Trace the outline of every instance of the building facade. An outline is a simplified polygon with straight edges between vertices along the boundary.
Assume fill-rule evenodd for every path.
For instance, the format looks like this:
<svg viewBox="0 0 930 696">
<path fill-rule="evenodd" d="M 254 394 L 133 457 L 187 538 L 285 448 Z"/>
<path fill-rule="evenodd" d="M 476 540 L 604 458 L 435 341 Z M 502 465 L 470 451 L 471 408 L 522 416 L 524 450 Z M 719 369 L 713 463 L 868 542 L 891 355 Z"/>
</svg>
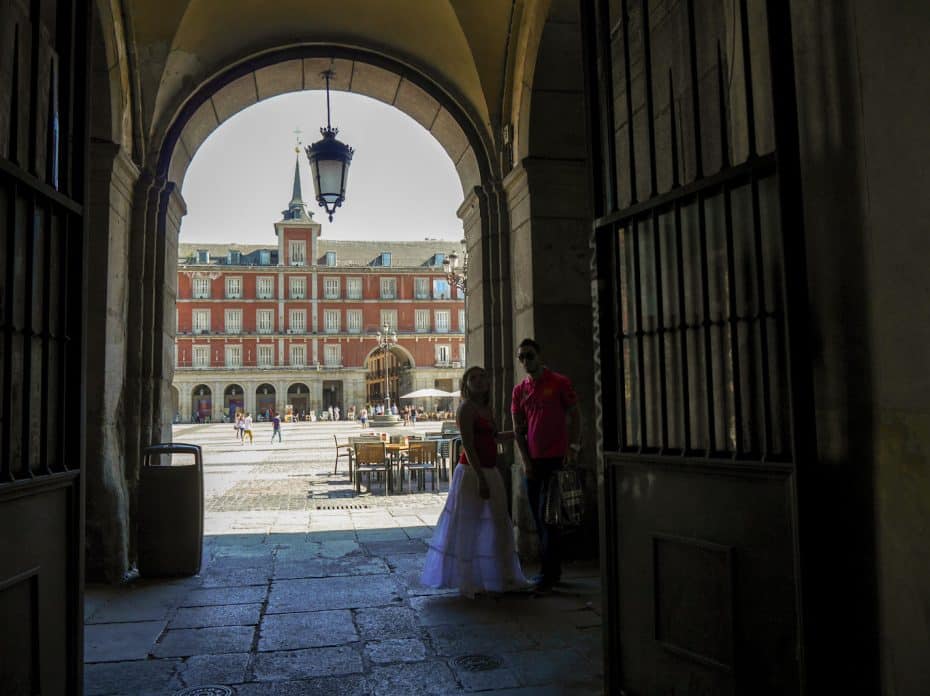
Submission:
<svg viewBox="0 0 930 696">
<path fill-rule="evenodd" d="M 359 409 L 368 404 L 395 402 L 401 394 L 427 387 L 456 389 L 465 363 L 465 306 L 463 290 L 450 284 L 441 266 L 446 255 L 462 252 L 461 243 L 435 240 L 411 242 L 362 242 L 325 239 L 302 200 L 296 169 L 292 200 L 275 227 L 278 245 L 179 245 L 175 381 L 175 419 L 220 421 L 241 408 L 261 418 L 273 411 L 318 412 L 338 406 L 343 416 L 352 405 Z"/>
</svg>

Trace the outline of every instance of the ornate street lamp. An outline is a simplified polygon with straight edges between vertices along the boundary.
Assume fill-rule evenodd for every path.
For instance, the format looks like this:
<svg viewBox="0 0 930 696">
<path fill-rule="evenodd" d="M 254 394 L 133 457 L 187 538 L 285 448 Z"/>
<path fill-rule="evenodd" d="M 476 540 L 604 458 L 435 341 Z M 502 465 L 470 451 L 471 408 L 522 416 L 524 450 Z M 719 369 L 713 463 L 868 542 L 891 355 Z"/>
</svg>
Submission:
<svg viewBox="0 0 930 696">
<path fill-rule="evenodd" d="M 335 75 L 330 69 L 322 74 L 326 81 L 327 119 L 327 127 L 319 129 L 324 138 L 305 148 L 310 165 L 312 178 L 318 203 L 328 214 L 331 223 L 335 209 L 341 206 L 344 200 L 348 171 L 354 152 L 352 148 L 336 139 L 339 130 L 331 126 L 330 111 L 330 79 Z"/>
<path fill-rule="evenodd" d="M 460 257 L 454 252 L 444 258 L 443 263 L 443 270 L 445 271 L 448 282 L 452 285 L 459 288 L 464 294 L 466 290 L 467 270 L 468 259 L 467 253 L 463 251 L 463 256 L 461 268 L 459 266 Z"/>
<path fill-rule="evenodd" d="M 384 398 L 388 412 L 390 409 L 389 378 L 389 370 L 387 356 L 391 345 L 397 344 L 397 333 L 389 325 L 385 323 L 377 335 L 377 342 L 384 358 L 385 381 Z"/>
</svg>

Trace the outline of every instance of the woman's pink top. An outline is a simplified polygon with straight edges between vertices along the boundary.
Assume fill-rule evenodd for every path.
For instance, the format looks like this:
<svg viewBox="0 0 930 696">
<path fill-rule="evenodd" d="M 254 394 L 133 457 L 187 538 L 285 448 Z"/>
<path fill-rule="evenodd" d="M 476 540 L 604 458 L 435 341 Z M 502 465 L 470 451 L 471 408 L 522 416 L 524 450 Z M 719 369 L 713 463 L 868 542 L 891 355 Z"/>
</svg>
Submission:
<svg viewBox="0 0 930 696">
<path fill-rule="evenodd" d="M 487 468 L 495 467 L 497 455 L 497 443 L 495 438 L 497 431 L 494 422 L 481 416 L 476 414 L 474 421 L 474 445 L 478 455 L 481 466 Z M 459 462 L 463 464 L 468 463 L 464 448 L 461 453 Z"/>
</svg>

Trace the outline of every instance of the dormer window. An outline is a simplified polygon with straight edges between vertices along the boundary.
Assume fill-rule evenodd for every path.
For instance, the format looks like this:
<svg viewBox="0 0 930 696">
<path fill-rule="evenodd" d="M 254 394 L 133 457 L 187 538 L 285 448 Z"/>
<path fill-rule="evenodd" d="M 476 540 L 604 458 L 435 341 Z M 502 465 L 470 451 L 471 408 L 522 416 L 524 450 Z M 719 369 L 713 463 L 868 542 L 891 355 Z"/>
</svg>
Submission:
<svg viewBox="0 0 930 696">
<path fill-rule="evenodd" d="M 445 254 L 440 252 L 434 254 L 433 262 L 432 266 L 442 266 L 445 258 Z"/>
<path fill-rule="evenodd" d="M 197 250 L 196 259 L 198 264 L 208 264 L 210 261 L 210 255 L 208 250 Z"/>
<path fill-rule="evenodd" d="M 391 252 L 382 252 L 380 256 L 380 266 L 391 266 L 391 256 L 392 256 Z"/>
<path fill-rule="evenodd" d="M 230 250 L 228 253 L 228 263 L 231 265 L 239 265 L 241 262 L 241 252 L 237 250 Z"/>
<path fill-rule="evenodd" d="M 271 265 L 271 254 L 270 250 L 259 250 L 259 265 Z"/>
<path fill-rule="evenodd" d="M 336 251 L 327 251 L 325 254 L 325 266 L 336 266 Z"/>
</svg>

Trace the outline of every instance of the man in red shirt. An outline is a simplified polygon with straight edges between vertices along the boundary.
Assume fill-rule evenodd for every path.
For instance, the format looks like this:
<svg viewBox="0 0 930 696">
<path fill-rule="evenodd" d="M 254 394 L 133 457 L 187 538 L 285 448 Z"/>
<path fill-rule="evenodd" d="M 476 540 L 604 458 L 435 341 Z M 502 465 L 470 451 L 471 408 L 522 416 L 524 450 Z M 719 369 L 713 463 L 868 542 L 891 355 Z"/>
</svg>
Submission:
<svg viewBox="0 0 930 696">
<path fill-rule="evenodd" d="M 560 581 L 561 568 L 560 529 L 544 523 L 544 491 L 551 477 L 565 464 L 574 464 L 581 448 L 580 439 L 581 425 L 577 397 L 571 382 L 568 378 L 547 368 L 543 363 L 539 344 L 528 337 L 520 343 L 517 356 L 528 376 L 513 388 L 511 406 L 516 442 L 521 451 L 526 467 L 526 482 L 528 497 L 539 537 L 541 573 L 536 579 L 539 589 L 547 590 Z"/>
</svg>

